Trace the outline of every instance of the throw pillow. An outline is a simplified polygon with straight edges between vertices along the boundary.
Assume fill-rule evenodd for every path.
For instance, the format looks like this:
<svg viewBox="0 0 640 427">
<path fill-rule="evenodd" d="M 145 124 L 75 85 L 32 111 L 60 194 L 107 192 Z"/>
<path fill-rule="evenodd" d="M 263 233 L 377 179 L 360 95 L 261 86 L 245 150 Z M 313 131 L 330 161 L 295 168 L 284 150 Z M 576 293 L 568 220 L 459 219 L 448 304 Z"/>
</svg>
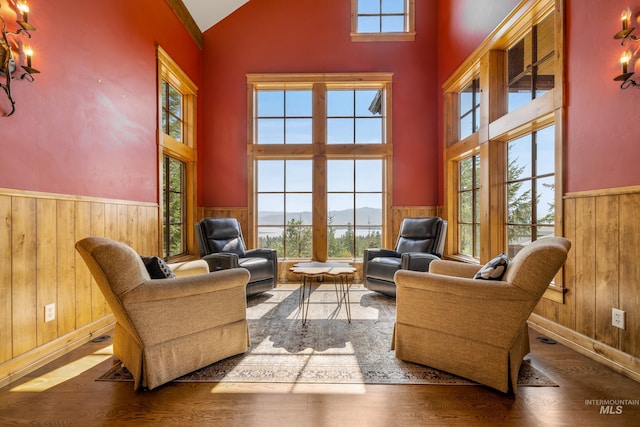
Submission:
<svg viewBox="0 0 640 427">
<path fill-rule="evenodd" d="M 158 257 L 154 256 L 140 256 L 149 274 L 152 279 L 156 279 L 175 278 L 176 276 L 164 260 Z"/>
<path fill-rule="evenodd" d="M 490 260 L 487 264 L 486 264 L 478 271 L 474 277 L 474 279 L 489 280 L 502 280 L 503 277 L 508 265 L 509 261 L 508 257 L 503 253 Z"/>
</svg>

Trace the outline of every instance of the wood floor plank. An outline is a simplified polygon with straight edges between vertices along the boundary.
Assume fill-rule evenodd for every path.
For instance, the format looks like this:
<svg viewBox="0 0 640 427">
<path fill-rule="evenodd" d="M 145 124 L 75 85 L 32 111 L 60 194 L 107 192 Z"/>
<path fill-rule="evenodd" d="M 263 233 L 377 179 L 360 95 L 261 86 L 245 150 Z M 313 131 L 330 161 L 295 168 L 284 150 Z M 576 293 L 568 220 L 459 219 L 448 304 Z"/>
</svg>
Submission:
<svg viewBox="0 0 640 427">
<path fill-rule="evenodd" d="M 559 344 L 544 344 L 537 340 L 538 333 L 530 331 L 532 353 L 527 357 L 533 365 L 555 381 L 559 387 L 520 387 L 517 396 L 501 393 L 483 386 L 387 385 L 343 385 L 248 383 L 171 383 L 149 392 L 135 392 L 130 382 L 95 382 L 96 378 L 110 367 L 109 342 L 89 343 L 11 385 L 0 389 L 0 425 L 20 424 L 95 425 L 266 426 L 454 426 L 464 425 L 483 426 L 540 426 L 553 425 L 616 426 L 637 425 L 640 420 L 640 403 L 622 405 L 622 413 L 618 415 L 601 414 L 600 400 L 640 400 L 640 384 Z M 17 391 L 31 383 L 36 387 L 47 384 L 51 387 L 41 391 Z M 77 364 L 83 367 L 77 373 L 73 366 Z"/>
</svg>

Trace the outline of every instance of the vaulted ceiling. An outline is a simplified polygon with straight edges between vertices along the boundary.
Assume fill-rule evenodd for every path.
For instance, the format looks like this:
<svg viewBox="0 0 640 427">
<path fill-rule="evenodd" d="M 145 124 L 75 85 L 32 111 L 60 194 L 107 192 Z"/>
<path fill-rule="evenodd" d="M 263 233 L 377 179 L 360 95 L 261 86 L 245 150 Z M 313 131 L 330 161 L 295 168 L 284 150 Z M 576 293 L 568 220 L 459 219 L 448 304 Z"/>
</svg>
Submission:
<svg viewBox="0 0 640 427">
<path fill-rule="evenodd" d="M 238 8 L 250 0 L 182 0 L 199 28 L 201 32 L 203 32 L 210 28 L 230 14 Z"/>
</svg>

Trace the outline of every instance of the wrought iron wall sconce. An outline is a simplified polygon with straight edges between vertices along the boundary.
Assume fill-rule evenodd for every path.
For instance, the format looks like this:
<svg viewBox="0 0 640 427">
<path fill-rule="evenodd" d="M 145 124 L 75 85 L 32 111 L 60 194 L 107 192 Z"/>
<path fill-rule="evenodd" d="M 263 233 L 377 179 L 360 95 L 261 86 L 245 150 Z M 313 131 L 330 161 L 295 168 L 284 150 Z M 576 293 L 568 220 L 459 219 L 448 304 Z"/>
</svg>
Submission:
<svg viewBox="0 0 640 427">
<path fill-rule="evenodd" d="M 620 16 L 622 24 L 622 30 L 614 35 L 614 39 L 618 39 L 621 40 L 621 46 L 628 40 L 634 40 L 635 42 L 639 38 L 632 34 L 636 27 L 630 27 L 630 22 L 632 14 L 630 7 L 628 7 Z"/>
<path fill-rule="evenodd" d="M 620 56 L 620 61 L 622 68 L 622 74 L 621 74 L 614 78 L 614 81 L 618 81 L 622 82 L 620 88 L 625 89 L 632 86 L 639 86 L 635 81 L 630 78 L 634 73 L 628 71 L 628 66 L 630 59 L 631 61 L 632 56 L 631 52 L 626 51 Z"/>
<path fill-rule="evenodd" d="M 634 72 L 628 72 L 629 64 L 634 55 L 628 50 L 623 52 L 620 58 L 620 62 L 622 67 L 622 73 L 614 78 L 614 81 L 621 81 L 620 89 L 626 89 L 632 86 L 637 87 L 640 85 L 630 78 L 633 76 Z M 637 41 L 640 40 L 638 37 L 632 34 L 635 29 L 636 28 L 631 26 L 631 22 L 632 12 L 629 6 L 620 16 L 623 29 L 614 35 L 614 39 L 621 40 L 621 45 L 624 45 L 627 40 Z"/>
<path fill-rule="evenodd" d="M 28 22 L 29 7 L 26 0 L 16 0 L 15 5 L 22 19 L 16 21 L 17 31 L 7 31 L 7 23 L 4 17 L 0 15 L 1 26 L 2 24 L 0 43 L 0 87 L 4 90 L 11 104 L 11 111 L 5 116 L 11 116 L 15 111 L 15 101 L 12 94 L 11 84 L 13 80 L 26 80 L 30 82 L 34 81 L 34 75 L 40 72 L 32 66 L 33 51 L 30 45 L 25 46 L 22 42 L 21 38 L 31 39 L 30 31 L 35 31 L 36 29 L 33 25 Z M 22 63 L 22 60 L 26 60 L 26 64 Z"/>
</svg>

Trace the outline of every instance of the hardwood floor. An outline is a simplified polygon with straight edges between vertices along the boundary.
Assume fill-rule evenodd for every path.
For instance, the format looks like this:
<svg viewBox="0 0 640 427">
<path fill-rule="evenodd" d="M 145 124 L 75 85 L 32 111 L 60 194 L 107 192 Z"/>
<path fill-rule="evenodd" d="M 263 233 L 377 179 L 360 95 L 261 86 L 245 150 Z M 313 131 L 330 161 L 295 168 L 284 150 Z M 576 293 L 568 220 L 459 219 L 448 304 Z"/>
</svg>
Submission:
<svg viewBox="0 0 640 427">
<path fill-rule="evenodd" d="M 531 330 L 532 353 L 528 357 L 532 363 L 556 382 L 560 387 L 519 387 L 517 396 L 503 394 L 481 386 L 318 385 L 292 384 L 169 384 L 149 392 L 134 392 L 131 383 L 96 382 L 95 378 L 107 370 L 111 363 L 109 341 L 87 344 L 28 376 L 0 390 L 0 425 L 68 425 L 89 426 L 136 425 L 279 426 L 457 426 L 461 425 L 484 426 L 640 426 L 640 384 L 559 344 L 543 344 L 535 338 L 541 335 Z M 611 403 L 611 414 L 601 414 L 601 402 L 586 401 L 617 400 L 637 401 L 620 405 Z"/>
</svg>

